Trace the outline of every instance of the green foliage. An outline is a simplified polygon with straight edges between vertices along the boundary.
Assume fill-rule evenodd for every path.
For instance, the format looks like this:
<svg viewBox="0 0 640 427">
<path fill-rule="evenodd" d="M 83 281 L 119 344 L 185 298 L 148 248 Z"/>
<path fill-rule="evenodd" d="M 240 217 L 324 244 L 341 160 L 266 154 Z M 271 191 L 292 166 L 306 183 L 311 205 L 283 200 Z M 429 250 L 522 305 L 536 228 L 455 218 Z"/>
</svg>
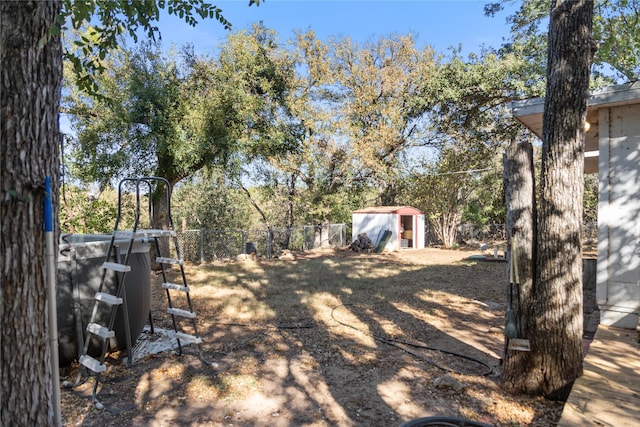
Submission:
<svg viewBox="0 0 640 427">
<path fill-rule="evenodd" d="M 593 38 L 598 41 L 598 47 L 594 61 L 598 66 L 601 73 L 607 64 L 614 68 L 620 75 L 629 80 L 637 80 L 640 76 L 640 0 L 601 0 L 596 3 L 593 31 Z"/>
<path fill-rule="evenodd" d="M 444 229 L 459 220 L 487 223 L 503 222 L 504 209 L 500 173 L 492 172 L 467 175 L 451 174 L 457 170 L 497 168 L 495 156 L 507 142 L 524 131 L 511 120 L 510 100 L 543 94 L 545 69 L 543 52 L 545 13 L 538 13 L 548 2 L 527 1 L 512 18 L 514 38 L 497 52 L 488 49 L 463 59 L 455 49 L 447 56 L 437 55 L 429 46 L 418 50 L 411 35 L 392 35 L 358 45 L 347 38 L 319 41 L 313 32 L 298 33 L 290 46 L 281 45 L 276 33 L 261 25 L 230 35 L 215 57 L 197 56 L 188 48 L 165 55 L 154 42 L 141 43 L 137 49 L 116 51 L 102 58 L 104 73 L 97 79 L 100 95 L 92 98 L 71 89 L 68 107 L 79 135 L 74 173 L 84 179 L 107 181 L 120 175 L 161 175 L 176 183 L 188 177 L 193 179 L 178 186 L 180 213 L 189 223 L 234 226 L 226 215 L 256 224 L 234 208 L 253 203 L 265 223 L 276 227 L 324 222 L 349 222 L 352 210 L 366 205 L 406 203 L 424 209 Z M 415 159 L 427 149 L 436 154 L 437 163 L 417 165 Z M 224 173 L 205 180 L 197 171 L 223 164 Z M 90 41 L 100 34 L 90 29 L 81 35 Z M 242 183 L 248 180 L 255 184 L 246 191 Z M 194 10 L 183 7 L 183 19 Z M 237 194 L 251 195 L 241 203 Z"/>
<path fill-rule="evenodd" d="M 330 219 L 334 223 L 350 223 L 352 219 L 352 212 L 360 207 L 365 205 L 364 195 L 352 188 L 344 188 L 340 192 L 324 195 L 308 210 L 305 210 L 301 223 L 304 224 L 318 224 Z"/>
<path fill-rule="evenodd" d="M 224 18 L 221 9 L 202 0 L 170 0 L 148 1 L 106 0 L 64 0 L 61 14 L 58 19 L 58 26 L 53 29 L 54 34 L 71 30 L 87 30 L 64 49 L 64 59 L 70 63 L 75 84 L 82 90 L 93 95 L 101 95 L 100 86 L 97 80 L 98 76 L 106 70 L 104 62 L 107 55 L 122 43 L 121 36 L 127 34 L 137 43 L 141 34 L 155 41 L 160 35 L 159 29 L 153 23 L 159 19 L 160 10 L 166 9 L 169 14 L 178 16 L 191 26 L 195 26 L 199 19 L 215 19 L 227 29 L 231 29 L 231 23 Z M 254 0 L 249 4 L 258 4 Z"/>
<path fill-rule="evenodd" d="M 276 159 L 296 148 L 298 127 L 288 112 L 287 95 L 291 89 L 294 64 L 278 54 L 276 34 L 257 24 L 251 33 L 243 32 L 231 35 L 215 60 L 194 55 L 190 47 L 164 54 L 156 42 L 141 43 L 135 50 L 122 50 L 107 57 L 105 72 L 96 77 L 101 91 L 100 96 L 88 96 L 71 86 L 64 102 L 78 139 L 69 144 L 72 175 L 87 182 L 100 182 L 102 189 L 118 177 L 154 175 L 164 177 L 173 185 L 207 167 L 225 166 L 227 179 L 240 179 L 242 166 L 259 159 Z M 213 223 L 199 211 L 197 220 Z M 207 187 L 198 186 L 198 190 L 210 191 Z"/>
<path fill-rule="evenodd" d="M 208 165 L 227 163 L 233 155 L 246 156 L 245 164 L 258 156 L 276 156 L 296 147 L 291 128 L 284 120 L 280 127 L 276 122 L 285 109 L 284 97 L 287 92 L 291 71 L 286 62 L 277 62 L 270 52 L 276 45 L 272 34 L 258 25 L 251 34 L 241 33 L 232 36 L 221 52 L 218 61 L 195 56 L 189 48 L 164 54 L 157 43 L 143 43 L 133 50 L 123 50 L 105 60 L 106 71 L 96 78 L 101 91 L 101 97 L 87 97 L 81 91 L 71 90 L 64 101 L 78 139 L 70 152 L 73 159 L 73 176 L 89 182 L 98 181 L 104 186 L 115 177 L 153 175 L 165 177 L 173 185 Z"/>
<path fill-rule="evenodd" d="M 512 53 L 503 53 L 499 55 L 491 51 L 483 51 L 480 55 L 473 54 L 464 59 L 456 51 L 452 51 L 451 58 L 439 66 L 437 74 L 424 82 L 422 97 L 430 100 L 433 105 L 429 118 L 437 141 L 444 144 L 456 139 L 458 135 L 465 135 L 464 140 L 487 144 L 502 145 L 516 135 L 519 128 L 511 118 L 510 102 L 522 96 L 536 95 L 528 76 L 528 67 L 525 61 Z"/>
<path fill-rule="evenodd" d="M 430 77 L 437 63 L 431 48 L 417 49 L 411 35 L 383 37 L 360 45 L 347 38 L 335 39 L 324 42 L 317 39 L 313 31 L 296 34 L 294 54 L 300 70 L 295 91 L 290 102 L 292 114 L 300 125 L 296 134 L 300 140 L 299 149 L 273 166 L 295 172 L 304 187 L 304 193 L 308 202 L 307 215 L 323 220 L 332 212 L 339 212 L 341 217 L 348 208 L 362 202 L 362 192 L 374 188 L 378 189 L 377 198 L 384 203 L 394 203 L 400 176 L 408 164 L 404 161 L 406 150 L 430 144 L 424 117 L 429 106 L 421 97 L 420 82 Z"/>
<path fill-rule="evenodd" d="M 188 229 L 242 230 L 251 225 L 251 207 L 241 193 L 226 184 L 221 170 L 213 173 L 199 174 L 195 177 L 184 181 L 176 187 L 172 201 L 172 214 L 178 228 L 184 219 Z"/>
<path fill-rule="evenodd" d="M 464 208 L 472 214 L 474 205 L 478 206 L 484 202 L 494 204 L 497 212 L 499 204 L 487 185 L 496 186 L 496 173 L 487 174 L 486 169 L 495 167 L 492 163 L 492 147 L 484 146 L 477 146 L 473 149 L 469 146 L 460 143 L 455 145 L 448 145 L 441 150 L 435 160 L 425 162 L 422 169 L 411 174 L 407 179 L 408 185 L 403 196 L 404 200 L 411 200 L 413 205 L 424 212 L 436 235 L 446 247 L 452 247 L 456 242 L 457 228 L 461 221 Z M 477 214 L 476 219 L 489 218 L 486 214 Z"/>
<path fill-rule="evenodd" d="M 595 73 L 593 85 L 610 84 L 611 80 L 638 80 L 640 73 L 640 0 L 597 0 L 595 4 L 595 12 L 592 37 L 597 45 L 597 50 L 593 60 Z M 548 18 L 551 8 L 548 0 L 526 0 L 521 2 L 518 10 L 506 19 L 511 25 L 511 40 L 503 46 L 503 51 L 518 53 L 530 64 L 531 74 L 537 76 L 535 80 L 545 80 L 546 74 Z M 502 9 L 504 4 L 515 2 L 511 0 L 504 0 L 485 6 L 485 14 L 492 16 Z M 604 76 L 608 77 L 603 81 Z"/>
<path fill-rule="evenodd" d="M 95 190 L 91 191 L 86 188 L 72 185 L 64 185 L 61 191 L 61 205 L 59 211 L 59 220 L 62 233 L 91 234 L 111 233 L 115 224 L 117 213 L 118 195 L 113 189 L 108 188 L 101 192 Z M 132 228 L 135 200 L 131 195 L 125 195 L 122 200 L 122 216 L 120 224 L 124 227 Z"/>
<path fill-rule="evenodd" d="M 290 121 L 288 96 L 293 89 L 294 66 L 285 53 L 280 50 L 276 33 L 260 24 L 255 24 L 250 32 L 233 33 L 222 47 L 216 63 L 218 68 L 211 67 L 216 86 L 220 92 L 218 96 L 222 105 L 215 106 L 224 114 L 223 118 L 227 126 L 231 125 L 235 131 L 234 135 L 239 145 L 238 150 L 249 161 L 256 158 L 278 157 L 297 148 L 296 125 Z"/>
<path fill-rule="evenodd" d="M 437 59 L 434 51 L 429 47 L 418 49 L 412 36 L 406 35 L 393 35 L 359 45 L 346 38 L 330 42 L 331 79 L 325 89 L 329 97 L 336 100 L 333 111 L 337 133 L 349 139 L 348 166 L 353 180 L 372 185 L 379 190 L 379 203 L 386 205 L 395 204 L 401 173 L 405 164 L 403 155 L 407 149 L 432 145 L 428 133 L 428 122 L 424 119 L 433 106 L 433 98 L 423 96 L 422 83 L 433 79 L 437 69 Z"/>
<path fill-rule="evenodd" d="M 408 186 L 403 195 L 403 202 L 416 206 L 424 211 L 437 235 L 446 246 L 454 246 L 456 239 L 456 229 L 461 220 L 483 224 L 504 222 L 504 200 L 502 190 L 500 154 L 502 148 L 521 131 L 511 118 L 510 101 L 533 89 L 528 87 L 527 64 L 516 55 L 509 53 L 498 54 L 488 50 L 464 59 L 454 50 L 448 61 L 442 61 L 433 77 L 424 83 L 423 96 L 433 104 L 429 117 L 433 139 L 438 142 L 434 160 L 422 164 L 422 168 L 409 173 Z"/>
<path fill-rule="evenodd" d="M 182 173 L 181 169 L 189 165 L 184 154 L 179 168 L 174 160 L 174 153 L 180 152 L 180 145 L 189 143 L 182 131 L 184 113 L 187 109 L 187 93 L 181 92 L 183 77 L 178 71 L 179 65 L 175 56 L 168 59 L 162 57 L 158 46 L 150 43 L 143 43 L 134 51 L 120 51 L 108 59 L 108 70 L 97 77 L 102 97 L 86 97 L 81 91 L 73 90 L 63 100 L 77 138 L 70 148 L 69 153 L 73 161 L 71 170 L 74 177 L 89 182 L 99 182 L 103 188 L 113 179 L 124 176 L 136 176 L 155 175 L 164 176 L 172 182 Z"/>
<path fill-rule="evenodd" d="M 279 116 L 277 120 L 285 119 L 298 143 L 297 149 L 282 156 L 268 158 L 252 175 L 253 182 L 261 182 L 260 189 L 254 188 L 253 196 L 269 207 L 270 223 L 285 223 L 286 212 L 294 212 L 298 221 L 309 223 L 349 221 L 352 210 L 369 204 L 416 204 L 405 189 L 409 172 L 414 165 L 412 158 L 420 149 L 459 145 L 460 150 L 468 149 L 475 156 L 484 156 L 484 168 L 492 162 L 491 158 L 496 149 L 519 131 L 509 116 L 508 102 L 523 89 L 522 76 L 527 74 L 526 64 L 514 55 L 499 56 L 488 51 L 465 60 L 454 53 L 447 63 L 429 48 L 417 50 L 411 36 L 390 36 L 360 46 L 347 39 L 332 40 L 326 43 L 316 39 L 313 31 L 297 34 L 293 53 L 299 72 L 295 77 L 295 89 L 287 92 L 287 116 Z M 470 193 L 476 203 L 488 209 L 481 216 L 499 218 L 502 204 L 492 191 Z"/>
<path fill-rule="evenodd" d="M 503 189 L 502 186 L 502 170 L 496 167 L 496 169 L 482 173 L 478 183 L 466 204 L 463 207 L 461 217 L 462 223 L 469 223 L 481 225 L 498 224 L 504 224 L 506 221 L 506 209 Z"/>
<path fill-rule="evenodd" d="M 583 220 L 584 223 L 597 223 L 598 215 L 598 189 L 599 183 L 598 178 L 598 174 L 585 174 L 584 179 L 584 190 L 583 203 L 584 201 Z"/>
</svg>

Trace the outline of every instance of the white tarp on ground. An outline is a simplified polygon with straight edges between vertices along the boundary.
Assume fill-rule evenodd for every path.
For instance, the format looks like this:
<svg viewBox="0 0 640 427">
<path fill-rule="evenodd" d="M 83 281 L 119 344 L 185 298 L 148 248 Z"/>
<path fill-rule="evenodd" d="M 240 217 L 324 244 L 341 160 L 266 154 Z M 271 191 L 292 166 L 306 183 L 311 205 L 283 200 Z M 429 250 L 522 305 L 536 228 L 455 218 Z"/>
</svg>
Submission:
<svg viewBox="0 0 640 427">
<path fill-rule="evenodd" d="M 140 335 L 133 348 L 133 361 L 134 363 L 148 356 L 177 349 L 178 345 L 174 330 L 170 330 L 154 327 L 154 334 L 151 334 L 148 324 Z M 185 343 L 181 343 L 183 347 L 189 345 Z"/>
</svg>

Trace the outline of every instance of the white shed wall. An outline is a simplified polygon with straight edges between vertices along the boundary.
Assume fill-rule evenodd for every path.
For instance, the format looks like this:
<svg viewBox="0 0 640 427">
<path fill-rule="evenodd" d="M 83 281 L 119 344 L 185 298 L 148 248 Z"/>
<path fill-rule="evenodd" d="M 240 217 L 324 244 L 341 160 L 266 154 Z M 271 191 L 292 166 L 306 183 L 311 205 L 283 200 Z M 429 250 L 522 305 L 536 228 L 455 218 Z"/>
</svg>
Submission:
<svg viewBox="0 0 640 427">
<path fill-rule="evenodd" d="M 356 239 L 359 234 L 366 233 L 373 243 L 374 247 L 377 246 L 379 240 L 382 238 L 384 230 L 390 230 L 392 235 L 384 249 L 386 251 L 392 251 L 397 249 L 397 244 L 399 237 L 398 231 L 399 223 L 399 218 L 398 214 L 353 213 L 352 218 L 352 242 Z"/>
<path fill-rule="evenodd" d="M 425 218 L 424 214 L 418 214 L 417 217 L 417 222 L 416 239 L 417 243 L 416 245 L 416 249 L 421 249 L 425 248 Z"/>
<path fill-rule="evenodd" d="M 640 104 L 599 109 L 599 178 L 600 184 L 598 214 L 598 259 L 596 295 L 601 314 L 601 323 L 635 329 L 638 325 L 638 318 L 640 312 L 640 122 Z"/>
</svg>

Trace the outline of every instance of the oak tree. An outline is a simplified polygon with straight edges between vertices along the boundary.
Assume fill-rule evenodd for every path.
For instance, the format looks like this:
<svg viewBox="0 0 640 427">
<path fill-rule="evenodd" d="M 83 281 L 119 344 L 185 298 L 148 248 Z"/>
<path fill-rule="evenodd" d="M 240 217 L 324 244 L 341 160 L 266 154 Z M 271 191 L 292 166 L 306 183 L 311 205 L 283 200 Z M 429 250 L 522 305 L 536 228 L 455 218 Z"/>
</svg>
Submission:
<svg viewBox="0 0 640 427">
<path fill-rule="evenodd" d="M 531 287 L 524 285 L 520 305 L 526 308 L 522 321 L 521 336 L 530 340 L 531 351 L 515 355 L 508 350 L 501 383 L 508 389 L 562 400 L 567 397 L 573 382 L 582 372 L 582 245 L 581 241 L 584 149 L 584 123 L 586 116 L 591 64 L 595 50 L 595 44 L 591 36 L 594 2 L 589 0 L 562 1 L 555 0 L 551 2 L 547 68 L 547 81 L 543 120 L 542 169 L 540 179 L 540 196 L 535 206 L 536 222 L 528 222 L 536 228 L 532 230 L 515 229 L 522 241 L 517 242 L 517 257 L 531 282 Z M 525 171 L 508 179 L 517 179 L 531 175 Z M 526 207 L 522 204 L 519 209 L 534 209 L 533 204 Z M 524 169 L 530 162 L 522 160 L 521 164 Z"/>
<path fill-rule="evenodd" d="M 83 52 L 94 65 L 77 58 L 79 77 L 87 76 L 83 70 L 100 69 L 97 60 L 117 44 L 117 35 L 121 28 L 158 33 L 153 23 L 159 16 L 158 8 L 163 8 L 195 23 L 199 17 L 213 17 L 225 22 L 212 6 L 199 0 L 147 2 L 130 2 L 122 0 L 110 2 L 42 1 L 0 1 L 0 65 L 2 72 L 0 94 L 1 187 L 0 216 L 2 220 L 0 240 L 0 269 L 2 276 L 0 287 L 0 332 L 2 352 L 0 363 L 0 425 L 51 425 L 58 422 L 51 399 L 53 391 L 49 357 L 48 325 L 43 219 L 44 189 L 43 185 L 46 175 L 51 178 L 54 213 L 58 205 L 59 144 L 60 140 L 58 117 L 61 93 L 63 47 L 60 34 L 68 19 L 72 26 L 77 28 L 90 22 L 97 23 L 94 40 L 78 41 L 87 48 Z M 90 78 L 84 78 L 86 88 L 91 88 Z M 93 54 L 92 46 L 98 46 L 97 55 Z"/>
</svg>

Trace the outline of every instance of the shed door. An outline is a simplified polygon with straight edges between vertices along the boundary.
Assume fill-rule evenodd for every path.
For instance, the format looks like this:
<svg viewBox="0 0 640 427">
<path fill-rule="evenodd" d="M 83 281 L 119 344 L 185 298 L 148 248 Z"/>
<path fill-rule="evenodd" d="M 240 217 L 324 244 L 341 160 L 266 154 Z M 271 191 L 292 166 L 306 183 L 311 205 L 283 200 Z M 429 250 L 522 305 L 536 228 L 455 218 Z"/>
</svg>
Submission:
<svg viewBox="0 0 640 427">
<path fill-rule="evenodd" d="M 416 239 L 415 241 L 416 234 L 414 216 L 412 215 L 402 215 L 400 218 L 401 225 L 400 230 L 401 248 L 416 248 Z"/>
</svg>

